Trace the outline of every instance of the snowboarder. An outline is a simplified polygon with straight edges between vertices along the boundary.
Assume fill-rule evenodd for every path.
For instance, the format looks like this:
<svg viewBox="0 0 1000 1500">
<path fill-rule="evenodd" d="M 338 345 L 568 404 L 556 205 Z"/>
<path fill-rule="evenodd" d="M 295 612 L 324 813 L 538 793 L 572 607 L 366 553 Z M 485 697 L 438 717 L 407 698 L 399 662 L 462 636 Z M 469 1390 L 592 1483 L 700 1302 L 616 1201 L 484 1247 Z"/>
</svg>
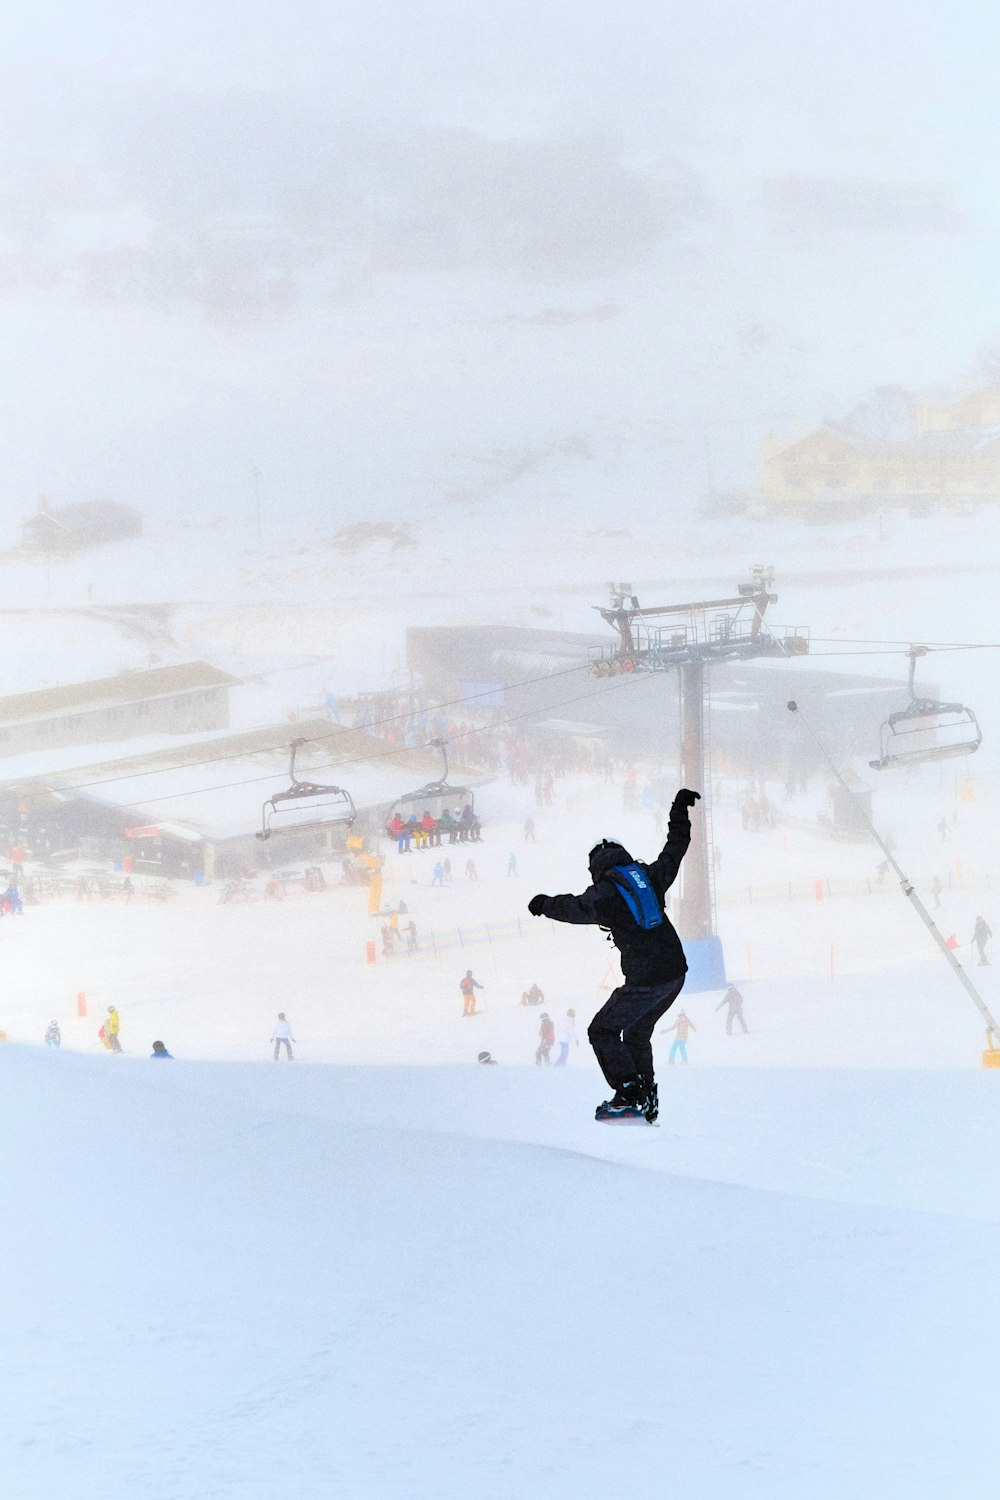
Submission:
<svg viewBox="0 0 1000 1500">
<path fill-rule="evenodd" d="M 475 990 L 484 988 L 473 978 L 472 971 L 468 970 L 460 983 L 460 991 L 463 997 L 463 1016 L 471 1016 L 476 1014 Z"/>
<path fill-rule="evenodd" d="M 61 1032 L 57 1021 L 53 1020 L 49 1024 L 44 1037 L 45 1045 L 58 1048 L 61 1046 Z"/>
<path fill-rule="evenodd" d="M 163 1058 L 173 1060 L 173 1056 L 168 1051 L 165 1044 L 162 1040 L 155 1040 L 152 1045 L 151 1060 Z"/>
<path fill-rule="evenodd" d="M 668 1059 L 668 1064 L 673 1065 L 677 1053 L 679 1050 L 682 1062 L 686 1065 L 688 1061 L 686 1049 L 686 1043 L 690 1032 L 698 1030 L 683 1010 L 674 1024 L 666 1028 L 666 1031 L 676 1031 L 676 1037 L 671 1047 Z"/>
<path fill-rule="evenodd" d="M 555 1041 L 555 1032 L 553 1024 L 547 1013 L 542 1013 L 540 1018 L 539 1035 L 539 1044 L 535 1054 L 535 1065 L 550 1065 L 550 1060 L 549 1054 Z"/>
<path fill-rule="evenodd" d="M 122 1050 L 119 1039 L 120 1027 L 120 1016 L 115 1006 L 109 1006 L 107 1012 L 107 1020 L 105 1024 L 107 1040 L 107 1044 L 112 1051 L 120 1053 Z"/>
<path fill-rule="evenodd" d="M 989 965 L 989 961 L 986 955 L 986 945 L 992 936 L 991 930 L 982 915 L 978 915 L 975 922 L 972 943 L 976 946 L 979 956 L 979 966 Z"/>
<path fill-rule="evenodd" d="M 598 1107 L 595 1118 L 602 1121 L 656 1120 L 658 1109 L 651 1040 L 654 1027 L 681 991 L 687 966 L 680 940 L 663 911 L 665 893 L 674 882 L 691 839 L 690 810 L 701 794 L 685 788 L 677 792 L 670 809 L 666 842 L 656 860 L 647 865 L 635 862 L 620 842 L 604 839 L 589 852 L 589 867 L 593 884 L 580 895 L 536 896 L 528 903 L 531 914 L 575 924 L 594 924 L 606 928 L 620 952 L 625 984 L 615 989 L 593 1020 L 587 1032 L 602 1071 L 615 1095 Z"/>
<path fill-rule="evenodd" d="M 733 985 L 729 985 L 720 1004 L 716 1007 L 716 1011 L 721 1010 L 723 1006 L 727 1006 L 726 1029 L 727 1035 L 732 1035 L 734 1022 L 738 1021 L 744 1034 L 749 1033 L 743 1014 L 743 998 L 741 992 Z"/>
<path fill-rule="evenodd" d="M 574 1009 L 568 1009 L 563 1020 L 560 1025 L 558 1039 L 560 1051 L 555 1062 L 555 1066 L 566 1066 L 570 1046 L 575 1042 L 579 1045 L 576 1036 L 576 1013 Z"/>
<path fill-rule="evenodd" d="M 278 1062 L 282 1044 L 286 1048 L 287 1060 L 294 1060 L 291 1046 L 292 1042 L 296 1040 L 293 1035 L 291 1025 L 288 1021 L 284 1012 L 280 1012 L 274 1027 L 271 1039 L 274 1044 L 273 1059 Z"/>
</svg>

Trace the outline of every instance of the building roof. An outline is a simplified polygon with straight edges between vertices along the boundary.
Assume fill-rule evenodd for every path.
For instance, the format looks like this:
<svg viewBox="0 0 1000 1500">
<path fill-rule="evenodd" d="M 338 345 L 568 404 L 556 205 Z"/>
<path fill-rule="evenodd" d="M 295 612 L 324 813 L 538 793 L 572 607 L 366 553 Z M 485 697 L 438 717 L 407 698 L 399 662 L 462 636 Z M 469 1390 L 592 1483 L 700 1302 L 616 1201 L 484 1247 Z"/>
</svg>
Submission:
<svg viewBox="0 0 1000 1500">
<path fill-rule="evenodd" d="M 96 531 L 109 526 L 113 528 L 125 522 L 132 523 L 141 519 L 140 513 L 132 507 L 120 502 L 108 500 L 95 500 L 60 506 L 51 506 L 37 512 L 22 524 L 27 527 L 47 523 L 65 532 Z"/>
<path fill-rule="evenodd" d="M 0 698 L 0 724 L 7 725 L 61 716 L 65 714 L 126 705 L 198 690 L 239 685 L 240 680 L 203 661 L 179 665 L 125 672 L 113 677 L 71 684 Z"/>
<path fill-rule="evenodd" d="M 926 432 L 909 438 L 893 440 L 866 437 L 835 423 L 826 423 L 811 432 L 796 439 L 774 453 L 773 458 L 786 458 L 793 450 L 813 444 L 820 436 L 835 441 L 858 454 L 873 457 L 946 457 L 967 455 L 985 448 L 1000 440 L 1000 426 Z"/>
</svg>

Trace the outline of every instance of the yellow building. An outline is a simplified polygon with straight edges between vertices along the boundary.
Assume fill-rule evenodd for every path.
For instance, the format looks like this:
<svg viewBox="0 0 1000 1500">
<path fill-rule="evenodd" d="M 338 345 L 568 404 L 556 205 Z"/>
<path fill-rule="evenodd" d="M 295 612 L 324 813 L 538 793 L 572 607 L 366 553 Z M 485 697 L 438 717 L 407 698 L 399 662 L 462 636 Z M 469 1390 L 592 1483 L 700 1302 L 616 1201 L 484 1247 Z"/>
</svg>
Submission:
<svg viewBox="0 0 1000 1500">
<path fill-rule="evenodd" d="M 768 512 L 849 514 L 900 506 L 923 509 L 944 503 L 1000 500 L 1000 387 L 988 387 L 953 401 L 917 403 L 914 435 L 896 440 L 864 436 L 836 424 L 827 424 L 794 441 L 782 444 L 770 439 L 765 446 L 759 501 Z"/>
</svg>

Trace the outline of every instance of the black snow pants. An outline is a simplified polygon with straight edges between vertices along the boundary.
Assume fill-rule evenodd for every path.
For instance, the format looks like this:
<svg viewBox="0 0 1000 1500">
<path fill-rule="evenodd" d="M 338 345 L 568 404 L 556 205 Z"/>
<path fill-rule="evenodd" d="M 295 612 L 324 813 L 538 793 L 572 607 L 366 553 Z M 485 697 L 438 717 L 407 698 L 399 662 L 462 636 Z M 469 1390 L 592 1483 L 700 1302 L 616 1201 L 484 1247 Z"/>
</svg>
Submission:
<svg viewBox="0 0 1000 1500">
<path fill-rule="evenodd" d="M 638 1077 L 648 1088 L 654 1081 L 653 1059 L 651 1040 L 654 1027 L 680 993 L 685 975 L 661 984 L 645 986 L 625 984 L 615 990 L 593 1019 L 588 1029 L 588 1036 L 600 1067 L 609 1085 L 615 1090 Z"/>
</svg>

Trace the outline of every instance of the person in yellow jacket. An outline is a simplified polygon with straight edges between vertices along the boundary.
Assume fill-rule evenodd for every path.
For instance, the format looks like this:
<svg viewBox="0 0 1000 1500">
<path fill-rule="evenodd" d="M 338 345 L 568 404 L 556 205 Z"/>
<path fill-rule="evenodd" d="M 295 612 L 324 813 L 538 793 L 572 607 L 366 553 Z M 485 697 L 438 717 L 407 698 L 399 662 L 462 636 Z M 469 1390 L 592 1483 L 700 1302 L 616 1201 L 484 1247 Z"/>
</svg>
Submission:
<svg viewBox="0 0 1000 1500">
<path fill-rule="evenodd" d="M 119 1038 L 120 1026 L 120 1016 L 115 1006 L 108 1006 L 108 1018 L 106 1024 L 106 1033 L 111 1050 L 118 1052 L 122 1051 Z"/>
</svg>

